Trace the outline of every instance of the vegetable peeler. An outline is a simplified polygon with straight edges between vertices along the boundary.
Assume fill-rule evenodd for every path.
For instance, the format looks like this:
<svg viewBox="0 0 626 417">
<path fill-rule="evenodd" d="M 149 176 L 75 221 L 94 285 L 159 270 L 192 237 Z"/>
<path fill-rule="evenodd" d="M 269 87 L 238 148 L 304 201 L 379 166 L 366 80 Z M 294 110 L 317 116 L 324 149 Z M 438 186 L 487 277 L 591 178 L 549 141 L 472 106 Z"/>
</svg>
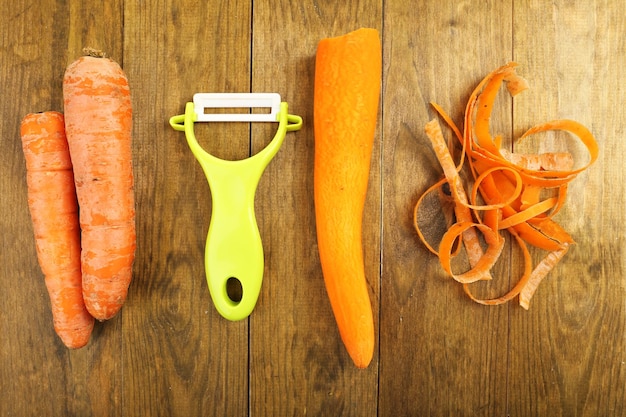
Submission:
<svg viewBox="0 0 626 417">
<path fill-rule="evenodd" d="M 277 93 L 198 93 L 193 96 L 193 101 L 186 104 L 184 114 L 171 117 L 169 123 L 176 131 L 184 131 L 189 147 L 201 166 L 209 183 L 212 199 L 212 210 L 205 250 L 205 271 L 210 294 L 216 309 L 226 319 L 236 321 L 248 317 L 256 304 L 261 289 L 264 267 L 264 256 L 262 242 L 254 211 L 254 201 L 257 185 L 266 167 L 278 151 L 287 132 L 300 130 L 303 118 L 288 113 L 288 106 Z M 264 149 L 248 158 L 234 161 L 221 159 L 210 154 L 201 147 L 194 134 L 194 124 L 198 122 L 278 122 L 278 127 L 274 137 Z M 262 108 L 270 110 L 264 113 L 219 113 L 211 109 L 225 109 L 230 108 Z M 241 287 L 241 296 L 230 298 L 227 288 L 233 280 Z"/>
</svg>

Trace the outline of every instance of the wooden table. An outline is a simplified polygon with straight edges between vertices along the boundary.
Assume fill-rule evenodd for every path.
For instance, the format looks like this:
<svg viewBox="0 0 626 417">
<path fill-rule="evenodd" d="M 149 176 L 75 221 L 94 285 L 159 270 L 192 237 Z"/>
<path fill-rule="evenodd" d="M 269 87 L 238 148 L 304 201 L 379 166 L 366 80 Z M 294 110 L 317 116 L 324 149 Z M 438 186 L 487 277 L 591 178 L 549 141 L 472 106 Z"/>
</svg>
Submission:
<svg viewBox="0 0 626 417">
<path fill-rule="evenodd" d="M 260 0 L 194 1 L 2 1 L 0 52 L 1 165 L 0 191 L 3 201 L 0 225 L 3 252 L 0 287 L 0 417 L 9 416 L 539 416 L 626 416 L 626 289 L 624 160 L 626 156 L 626 7 L 624 1 L 408 1 L 404 0 L 322 1 Z M 513 59 L 532 88 L 514 99 L 499 98 L 493 129 L 508 139 L 534 124 L 556 118 L 572 118 L 590 127 L 601 145 L 600 159 L 571 184 L 567 205 L 556 217 L 578 242 L 538 290 L 528 312 L 514 302 L 498 307 L 477 306 L 442 272 L 437 260 L 418 240 L 412 226 L 412 208 L 419 195 L 440 176 L 439 166 L 424 134 L 424 124 L 435 116 L 428 102 L 437 101 L 460 125 L 466 100 L 477 82 L 488 72 Z M 48 297 L 37 261 L 26 199 L 25 166 L 19 138 L 20 119 L 29 112 L 62 109 L 62 78 L 65 66 L 79 56 L 84 45 L 101 49 L 123 65 L 131 83 L 134 109 L 134 152 L 138 242 L 133 281 L 124 310 L 110 321 L 97 324 L 88 347 L 68 352 L 53 331 Z M 379 122 L 364 221 L 365 261 L 378 338 L 374 360 L 366 370 L 356 370 L 342 346 L 325 292 L 317 253 L 313 199 L 313 87 L 316 44 L 321 38 L 339 35 L 360 27 L 378 28 L 383 42 L 383 75 Z M 277 92 L 305 122 L 302 131 L 291 133 L 261 179 L 256 198 L 256 212 L 265 249 L 265 278 L 257 306 L 250 318 L 236 323 L 225 320 L 214 310 L 204 277 L 203 253 L 211 206 L 209 188 L 181 133 L 169 128 L 168 118 L 180 113 L 195 92 Z M 266 127 L 242 125 L 198 126 L 197 134 L 207 151 L 228 159 L 244 158 L 262 148 L 269 139 Z M 511 244 L 497 269 L 498 282 L 511 285 L 519 274 L 520 255 Z"/>
</svg>

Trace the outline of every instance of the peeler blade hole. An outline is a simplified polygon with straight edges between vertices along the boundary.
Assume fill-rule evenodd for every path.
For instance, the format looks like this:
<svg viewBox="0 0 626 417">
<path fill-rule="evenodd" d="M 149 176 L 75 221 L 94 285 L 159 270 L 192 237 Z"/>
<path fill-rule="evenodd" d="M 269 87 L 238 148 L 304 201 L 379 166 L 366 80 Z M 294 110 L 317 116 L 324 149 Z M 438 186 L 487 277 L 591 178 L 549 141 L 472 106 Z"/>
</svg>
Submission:
<svg viewBox="0 0 626 417">
<path fill-rule="evenodd" d="M 238 303 L 242 300 L 243 294 L 243 289 L 240 280 L 234 277 L 230 277 L 226 282 L 226 291 L 228 296 L 231 301 Z"/>
</svg>

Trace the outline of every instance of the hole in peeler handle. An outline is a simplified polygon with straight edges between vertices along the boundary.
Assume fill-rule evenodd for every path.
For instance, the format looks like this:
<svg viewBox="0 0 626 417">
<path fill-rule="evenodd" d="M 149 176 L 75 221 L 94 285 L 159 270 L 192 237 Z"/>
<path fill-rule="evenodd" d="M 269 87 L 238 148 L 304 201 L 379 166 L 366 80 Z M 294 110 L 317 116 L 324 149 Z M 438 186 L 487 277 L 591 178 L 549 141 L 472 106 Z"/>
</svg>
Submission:
<svg viewBox="0 0 626 417">
<path fill-rule="evenodd" d="M 229 277 L 226 282 L 226 292 L 230 300 L 235 303 L 239 303 L 242 299 L 243 295 L 243 289 L 240 280 L 234 277 Z"/>
</svg>

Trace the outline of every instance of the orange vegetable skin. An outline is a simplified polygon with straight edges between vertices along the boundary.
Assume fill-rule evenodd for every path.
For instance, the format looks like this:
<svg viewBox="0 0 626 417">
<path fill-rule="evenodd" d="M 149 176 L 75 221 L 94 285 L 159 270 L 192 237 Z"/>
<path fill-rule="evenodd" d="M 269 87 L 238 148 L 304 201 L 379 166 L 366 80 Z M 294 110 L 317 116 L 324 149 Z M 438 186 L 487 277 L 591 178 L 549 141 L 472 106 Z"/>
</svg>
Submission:
<svg viewBox="0 0 626 417">
<path fill-rule="evenodd" d="M 99 320 L 107 320 L 114 316 L 124 304 L 132 277 L 132 265 L 134 260 L 136 244 L 131 138 L 132 122 L 132 109 L 129 85 L 125 74 L 117 63 L 107 58 L 90 56 L 82 56 L 67 67 L 63 82 L 63 90 L 67 136 L 74 170 L 76 188 L 80 211 L 80 222 L 82 233 L 82 248 L 83 294 L 86 306 L 92 315 Z"/>
<path fill-rule="evenodd" d="M 362 241 L 362 219 L 369 177 L 371 157 L 376 127 L 382 68 L 381 46 L 378 32 L 373 29 L 360 29 L 343 36 L 321 40 L 317 48 L 314 95 L 314 119 L 315 141 L 314 174 L 314 194 L 318 248 L 326 289 L 342 340 L 350 356 L 357 367 L 366 368 L 372 360 L 375 342 L 373 316 L 364 269 Z"/>
<path fill-rule="evenodd" d="M 57 112 L 45 112 L 26 115 L 21 124 L 21 137 L 27 172 L 28 204 L 33 224 L 38 260 L 45 278 L 45 282 L 50 298 L 55 331 L 66 346 L 73 349 L 83 347 L 88 343 L 94 324 L 94 320 L 85 307 L 82 294 L 82 281 L 80 259 L 80 232 L 78 218 L 78 210 L 71 163 L 64 128 L 64 119 L 62 114 Z"/>
<path fill-rule="evenodd" d="M 517 140 L 548 130 L 565 131 L 576 137 L 588 149 L 589 161 L 576 169 L 571 153 L 518 154 L 502 149 L 499 138 L 490 136 L 491 115 L 497 93 L 504 82 L 513 96 L 527 88 L 527 83 L 515 73 L 516 63 L 509 63 L 489 73 L 474 90 L 466 106 L 463 133 L 437 104 L 432 105 L 454 132 L 462 147 L 461 161 L 455 166 L 436 119 L 427 124 L 426 131 L 444 172 L 446 178 L 428 189 L 418 201 L 414 210 L 414 225 L 418 234 L 429 250 L 437 255 L 445 271 L 462 284 L 466 293 L 473 301 L 488 305 L 502 304 L 518 296 L 520 305 L 528 310 L 530 301 L 539 284 L 564 256 L 575 241 L 553 218 L 565 202 L 568 183 L 597 160 L 599 149 L 595 138 L 586 127 L 572 120 L 554 120 L 534 126 Z M 522 250 L 524 258 L 524 269 L 518 282 L 504 295 L 491 299 L 478 299 L 471 294 L 469 284 L 488 273 L 500 254 L 494 249 L 499 230 L 507 229 Z M 440 187 L 445 183 L 449 183 L 458 221 L 443 235 L 438 252 L 426 241 L 419 225 L 419 209 L 425 195 Z M 475 227 L 482 233 L 489 248 L 486 254 L 463 235 L 463 240 L 472 269 L 464 274 L 454 274 L 449 267 L 454 241 L 459 235 L 458 231 L 465 231 Z M 466 160 L 470 166 L 473 182 L 470 205 L 464 195 L 458 172 Z M 534 267 L 528 245 L 550 252 Z M 557 193 L 556 197 L 541 198 L 541 190 L 551 190 Z M 479 193 L 487 205 L 479 206 L 476 200 Z"/>
</svg>

